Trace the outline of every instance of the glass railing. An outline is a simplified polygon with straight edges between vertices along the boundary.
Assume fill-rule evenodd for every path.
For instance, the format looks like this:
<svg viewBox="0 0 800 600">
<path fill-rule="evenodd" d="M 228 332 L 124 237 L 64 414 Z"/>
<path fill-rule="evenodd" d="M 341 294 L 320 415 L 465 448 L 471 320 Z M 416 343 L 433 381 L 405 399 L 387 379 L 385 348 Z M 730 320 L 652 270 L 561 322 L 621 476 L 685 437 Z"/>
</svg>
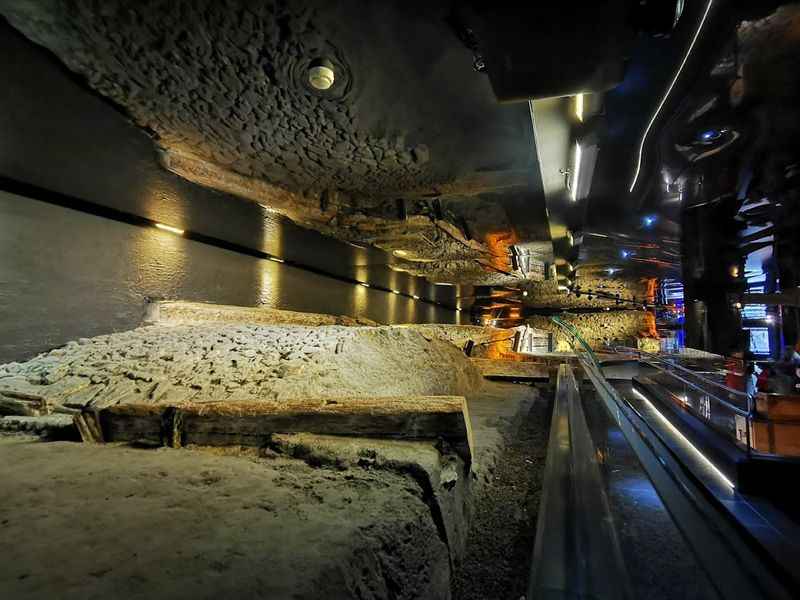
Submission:
<svg viewBox="0 0 800 600">
<path fill-rule="evenodd" d="M 764 453 L 770 453 L 767 448 L 759 448 L 752 443 L 753 422 L 753 399 L 745 392 L 728 386 L 706 375 L 695 372 L 675 362 L 638 349 L 626 346 L 612 346 L 608 350 L 623 354 L 637 356 L 640 361 L 656 369 L 659 374 L 651 377 L 659 386 L 670 394 L 672 399 L 689 412 L 745 451 L 748 455 L 755 450 Z M 592 368 L 602 375 L 602 366 L 596 354 L 574 326 L 554 316 L 551 320 L 569 337 L 576 352 L 582 351 Z"/>
</svg>

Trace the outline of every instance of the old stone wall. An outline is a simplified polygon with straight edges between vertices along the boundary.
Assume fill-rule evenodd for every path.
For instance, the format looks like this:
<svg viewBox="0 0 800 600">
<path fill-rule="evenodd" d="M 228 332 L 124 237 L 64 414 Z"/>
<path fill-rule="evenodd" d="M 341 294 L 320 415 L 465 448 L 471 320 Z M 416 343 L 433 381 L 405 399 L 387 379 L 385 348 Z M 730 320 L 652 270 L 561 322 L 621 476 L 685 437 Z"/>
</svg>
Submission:
<svg viewBox="0 0 800 600">
<path fill-rule="evenodd" d="M 617 340 L 622 341 L 638 337 L 641 332 L 645 331 L 647 326 L 646 312 L 640 311 L 625 311 L 605 312 L 586 314 L 570 314 L 560 315 L 561 319 L 575 326 L 582 336 L 593 349 L 599 350 L 603 348 L 604 344 Z M 567 351 L 571 349 L 568 340 L 568 336 L 563 331 L 550 321 L 550 317 L 538 316 L 528 317 L 528 323 L 533 327 L 550 331 L 554 333 L 554 346 L 556 351 Z"/>
<path fill-rule="evenodd" d="M 51 407 L 107 406 L 122 403 L 159 403 L 221 401 L 229 400 L 276 402 L 290 398 L 337 398 L 357 396 L 464 395 L 480 387 L 480 375 L 459 349 L 435 336 L 428 339 L 410 329 L 383 327 L 347 327 L 265 326 L 218 323 L 195 323 L 183 325 L 154 325 L 120 333 L 80 339 L 24 363 L 10 363 L 0 366 L 0 395 L 25 402 L 39 400 Z"/>
</svg>

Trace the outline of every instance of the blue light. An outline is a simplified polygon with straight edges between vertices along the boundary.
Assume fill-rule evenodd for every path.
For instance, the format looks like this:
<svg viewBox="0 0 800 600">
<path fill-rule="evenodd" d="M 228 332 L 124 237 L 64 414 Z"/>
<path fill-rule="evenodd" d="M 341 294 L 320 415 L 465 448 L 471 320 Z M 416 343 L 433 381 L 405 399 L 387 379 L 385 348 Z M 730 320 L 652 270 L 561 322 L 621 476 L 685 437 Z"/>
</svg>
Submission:
<svg viewBox="0 0 800 600">
<path fill-rule="evenodd" d="M 656 223 L 657 219 L 657 217 L 653 215 L 648 215 L 643 218 L 643 223 L 645 227 L 650 227 Z"/>
<path fill-rule="evenodd" d="M 700 133 L 700 137 L 701 141 L 706 142 L 713 140 L 717 138 L 721 135 L 720 131 L 715 129 L 710 129 Z"/>
<path fill-rule="evenodd" d="M 626 250 L 622 250 L 621 253 L 621 255 L 623 259 L 627 259 L 631 254 L 630 252 Z"/>
</svg>

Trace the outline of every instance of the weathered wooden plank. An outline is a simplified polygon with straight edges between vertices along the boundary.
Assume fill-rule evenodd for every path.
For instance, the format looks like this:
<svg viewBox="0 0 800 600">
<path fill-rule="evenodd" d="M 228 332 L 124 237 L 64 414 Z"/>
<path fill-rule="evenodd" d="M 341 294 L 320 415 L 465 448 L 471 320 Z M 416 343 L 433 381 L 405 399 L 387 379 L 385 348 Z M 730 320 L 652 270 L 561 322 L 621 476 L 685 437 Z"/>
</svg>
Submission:
<svg viewBox="0 0 800 600">
<path fill-rule="evenodd" d="M 98 414 L 105 441 L 140 441 L 164 445 L 168 445 L 162 434 L 162 415 L 168 407 L 163 405 L 145 404 L 124 404 L 101 410 Z"/>
<path fill-rule="evenodd" d="M 0 395 L 0 415 L 25 416 L 39 416 L 41 413 L 41 401 L 8 397 L 4 395 Z"/>
<path fill-rule="evenodd" d="M 523 361 L 499 360 L 489 359 L 471 358 L 470 360 L 478 369 L 483 377 L 493 379 L 534 380 L 547 380 L 549 375 L 548 371 L 548 367 L 546 363 L 538 363 Z"/>
<path fill-rule="evenodd" d="M 237 402 L 183 403 L 172 406 L 148 404 L 121 404 L 104 409 L 99 413 L 104 437 L 107 441 L 144 441 L 177 447 L 188 444 L 219 446 L 232 445 L 261 446 L 267 443 L 272 433 L 310 433 L 362 437 L 384 437 L 396 439 L 444 439 L 469 463 L 472 452 L 472 433 L 465 399 L 460 396 L 417 396 L 381 398 L 351 398 L 331 400 L 301 399 L 273 403 L 263 402 Z"/>
<path fill-rule="evenodd" d="M 84 443 L 95 443 L 98 441 L 93 432 L 89 427 L 87 421 L 87 416 L 83 413 L 73 415 L 73 422 L 80 435 L 81 439 Z"/>
</svg>

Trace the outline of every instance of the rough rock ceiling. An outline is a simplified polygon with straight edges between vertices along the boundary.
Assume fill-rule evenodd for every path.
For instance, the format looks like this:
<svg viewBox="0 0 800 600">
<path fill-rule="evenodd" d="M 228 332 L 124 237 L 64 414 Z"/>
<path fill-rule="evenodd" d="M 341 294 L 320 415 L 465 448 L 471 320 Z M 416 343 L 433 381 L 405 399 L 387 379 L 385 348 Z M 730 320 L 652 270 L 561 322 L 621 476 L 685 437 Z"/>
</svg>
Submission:
<svg viewBox="0 0 800 600">
<path fill-rule="evenodd" d="M 537 258 L 549 258 L 548 236 L 530 237 L 545 218 L 540 182 L 532 181 L 534 153 L 526 105 L 498 106 L 484 75 L 472 69 L 472 57 L 447 24 L 447 4 L 389 3 L 259 2 L 204 0 L 87 3 L 74 0 L 6 1 L 0 11 L 18 30 L 45 47 L 152 135 L 165 167 L 192 181 L 254 200 L 306 226 L 352 242 L 372 244 L 402 256 L 401 269 L 439 281 L 486 284 L 514 284 L 539 276 L 513 271 L 508 259 L 508 242 L 539 242 Z M 325 59 L 335 72 L 333 87 L 323 92 L 308 84 L 309 66 Z"/>
</svg>

